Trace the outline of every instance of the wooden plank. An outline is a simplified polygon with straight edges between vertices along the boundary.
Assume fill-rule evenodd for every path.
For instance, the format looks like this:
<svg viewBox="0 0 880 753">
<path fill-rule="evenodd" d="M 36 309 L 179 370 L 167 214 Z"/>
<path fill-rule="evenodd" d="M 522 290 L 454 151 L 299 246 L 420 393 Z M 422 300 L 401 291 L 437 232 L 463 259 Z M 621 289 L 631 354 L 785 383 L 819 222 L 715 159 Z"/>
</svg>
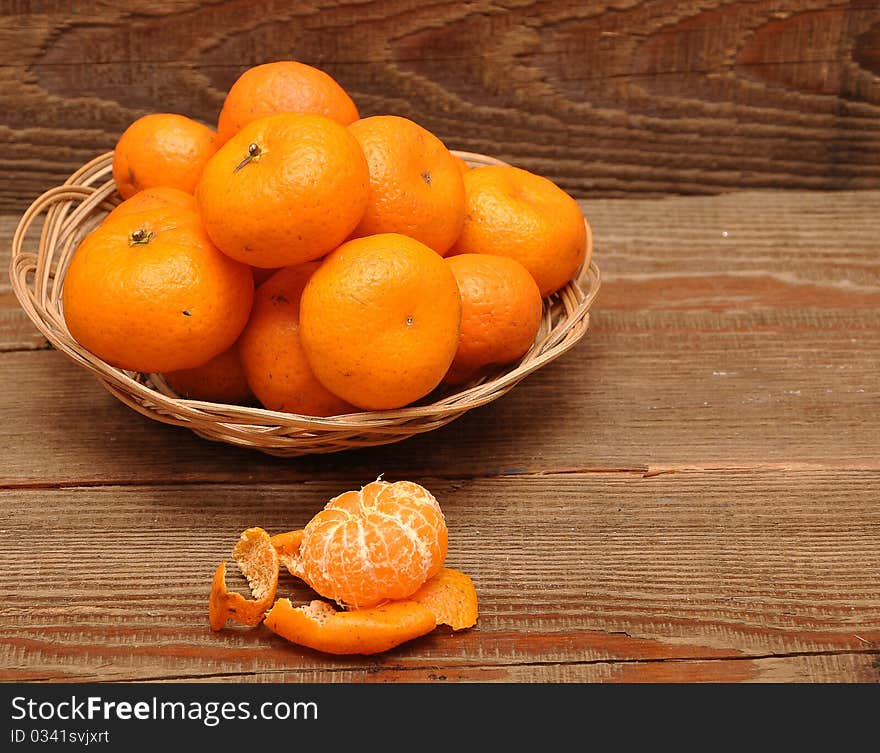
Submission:
<svg viewBox="0 0 880 753">
<path fill-rule="evenodd" d="M 300 526 L 340 489 L 340 479 L 271 486 L 201 485 L 154 487 L 4 491 L 0 508 L 0 680 L 281 679 L 296 681 L 398 680 L 445 677 L 454 680 L 672 680 L 877 681 L 880 635 L 880 476 L 871 472 L 693 472 L 647 478 L 620 473 L 425 481 L 443 505 L 451 535 L 447 564 L 471 574 L 480 596 L 480 619 L 475 629 L 454 634 L 443 629 L 380 657 L 331 658 L 292 646 L 260 629 L 232 628 L 213 634 L 206 624 L 206 603 L 212 570 L 228 554 L 241 529 L 258 524 L 273 532 Z M 281 591 L 305 599 L 309 592 L 285 575 Z"/>
<path fill-rule="evenodd" d="M 220 666 L 214 674 L 205 672 L 195 675 L 160 672 L 154 676 L 144 675 L 129 680 L 127 670 L 115 671 L 116 664 L 102 668 L 95 682 L 201 683 L 227 682 L 232 683 L 431 683 L 437 682 L 502 683 L 839 683 L 877 683 L 877 653 L 868 651 L 864 653 L 819 654 L 763 658 L 694 660 L 682 659 L 655 659 L 624 661 L 599 660 L 574 664 L 530 662 L 500 666 L 480 666 L 406 667 L 390 655 L 375 663 L 364 661 L 358 667 L 338 666 L 338 659 L 322 656 L 323 666 L 312 670 L 280 668 L 248 672 L 226 671 Z M 29 672 L 16 673 L 12 682 L 85 682 L 78 673 L 69 676 L 52 666 L 46 669 L 36 666 Z M 289 664 L 295 664 L 298 656 L 289 657 Z M 420 645 L 430 639 L 419 639 Z"/>
<path fill-rule="evenodd" d="M 17 300 L 13 294 L 0 294 L 0 352 L 7 350 L 30 350 L 45 349 L 50 346 L 46 340 L 33 325 L 20 307 Z"/>
<path fill-rule="evenodd" d="M 639 2 L 584 5 L 572 0 L 545 5 L 485 1 L 463 4 L 401 0 L 386 2 L 283 4 L 240 0 L 210 4 L 165 0 L 114 7 L 96 1 L 70 5 L 21 0 L 0 11 L 0 106 L 5 114 L 0 133 L 0 175 L 16 177 L 0 182 L 0 210 L 17 210 L 93 156 L 110 148 L 132 119 L 149 111 L 173 110 L 214 124 L 227 89 L 245 67 L 291 56 L 329 71 L 350 91 L 364 115 L 393 112 L 419 121 L 454 147 L 491 153 L 549 176 L 581 197 L 723 192 L 740 188 L 875 189 L 880 181 L 880 130 L 873 112 L 880 101 L 876 31 L 880 13 L 875 3 L 842 0 L 758 0 L 754 2 Z"/>
<path fill-rule="evenodd" d="M 611 309 L 649 317 L 661 312 L 688 311 L 704 317 L 710 312 L 719 315 L 716 329 L 736 329 L 738 314 L 748 311 L 784 319 L 789 309 L 810 310 L 832 320 L 839 309 L 873 312 L 880 304 L 880 256 L 876 253 L 880 224 L 876 210 L 880 191 L 826 193 L 789 191 L 759 192 L 742 191 L 715 197 L 676 197 L 652 201 L 582 200 L 581 209 L 594 227 L 596 259 L 605 280 L 597 306 L 602 312 Z"/>
<path fill-rule="evenodd" d="M 7 445 L 0 461 L 0 484 L 9 486 L 114 483 L 166 483 L 172 480 L 254 482 L 341 474 L 361 483 L 389 470 L 414 476 L 440 474 L 460 476 L 616 469 L 652 474 L 689 468 L 820 467 L 878 468 L 877 355 L 880 350 L 880 321 L 876 314 L 791 312 L 784 315 L 646 314 L 623 316 L 599 311 L 586 341 L 562 358 L 524 380 L 511 393 L 438 429 L 393 445 L 285 460 L 200 439 L 187 430 L 148 420 L 112 398 L 87 373 L 54 351 L 17 352 L 0 355 L 0 413 L 8 424 Z"/>
<path fill-rule="evenodd" d="M 0 269 L 4 270 L 0 278 L 0 353 L 11 350 L 29 350 L 46 348 L 50 345 L 27 317 L 13 291 L 9 275 L 12 239 L 20 219 L 19 215 L 0 214 Z M 27 246 L 28 251 L 37 246 Z M 38 229 L 32 237 L 37 237 Z"/>
<path fill-rule="evenodd" d="M 381 672 L 326 668 L 316 671 L 303 680 L 303 674 L 282 669 L 240 674 L 219 673 L 213 676 L 170 678 L 163 674 L 156 682 L 326 682 L 363 683 L 408 682 L 607 683 L 817 683 L 825 682 L 876 683 L 878 657 L 875 652 L 820 654 L 761 658 L 693 660 L 682 659 L 584 662 L 576 664 L 528 662 L 501 668 L 460 666 L 423 669 L 394 666 L 391 662 L 384 662 Z M 35 679 L 41 679 L 38 670 Z"/>
</svg>

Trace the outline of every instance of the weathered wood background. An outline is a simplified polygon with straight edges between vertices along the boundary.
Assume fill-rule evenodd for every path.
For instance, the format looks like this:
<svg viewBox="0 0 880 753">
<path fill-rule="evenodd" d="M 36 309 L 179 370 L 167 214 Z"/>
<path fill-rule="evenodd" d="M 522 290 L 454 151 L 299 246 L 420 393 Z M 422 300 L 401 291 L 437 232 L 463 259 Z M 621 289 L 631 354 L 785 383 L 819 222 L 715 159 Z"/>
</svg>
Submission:
<svg viewBox="0 0 880 753">
<path fill-rule="evenodd" d="M 879 191 L 833 192 L 759 191 L 704 197 L 597 200 L 583 205 L 601 242 L 602 290 L 584 342 L 497 401 L 407 442 L 332 455 L 282 459 L 199 439 L 189 431 L 147 420 L 108 395 L 87 372 L 50 349 L 20 311 L 8 310 L 0 346 L 0 681 L 187 680 L 333 682 L 441 681 L 578 682 L 878 682 L 880 678 L 880 379 L 880 257 L 877 253 Z M 441 499 L 450 529 L 449 565 L 468 572 L 478 589 L 481 616 L 477 628 L 454 635 L 443 630 L 377 657 L 328 657 L 293 646 L 261 629 L 209 630 L 206 607 L 211 575 L 244 528 L 260 524 L 274 532 L 302 525 L 328 498 L 382 474 L 422 482 Z M 0 261 L 15 223 L 0 216 Z"/>
<path fill-rule="evenodd" d="M 132 2 L 4 0 L 0 3 L 0 210 L 16 211 L 92 157 L 108 149 L 131 120 L 150 111 L 177 111 L 214 124 L 226 90 L 246 66 L 291 57 L 326 69 L 349 90 L 364 115 L 391 112 L 411 117 L 437 133 L 452 147 L 490 153 L 551 177 L 580 198 L 633 195 L 710 194 L 749 188 L 852 189 L 880 187 L 880 6 L 876 0 L 620 0 L 556 1 L 486 0 L 464 3 L 411 0 L 288 3 L 263 0 L 136 0 Z"/>
<path fill-rule="evenodd" d="M 166 109 L 214 122 L 226 89 L 244 67 L 270 59 L 296 58 L 326 69 L 350 90 L 364 115 L 396 111 L 428 126 L 455 148 L 490 153 L 550 176 L 577 196 L 593 227 L 603 284 L 585 342 L 502 398 L 438 430 L 403 443 L 342 454 L 283 460 L 209 441 L 139 416 L 104 392 L 90 375 L 50 348 L 20 308 L 6 277 L 0 286 L 0 681 L 129 680 L 328 681 L 714 681 L 877 682 L 880 677 L 880 379 L 880 108 L 880 5 L 862 0 L 496 2 L 271 2 L 163 0 L 73 3 L 0 0 L 0 266 L 7 268 L 11 237 L 24 206 L 87 160 L 108 149 L 133 117 Z M 249 629 L 210 633 L 205 612 L 210 576 L 241 530 L 257 523 L 275 531 L 302 524 L 328 497 L 381 474 L 423 482 L 442 499 L 450 528 L 449 564 L 472 575 L 482 604 L 478 628 L 456 635 L 440 630 L 385 656 L 328 658 Z"/>
</svg>

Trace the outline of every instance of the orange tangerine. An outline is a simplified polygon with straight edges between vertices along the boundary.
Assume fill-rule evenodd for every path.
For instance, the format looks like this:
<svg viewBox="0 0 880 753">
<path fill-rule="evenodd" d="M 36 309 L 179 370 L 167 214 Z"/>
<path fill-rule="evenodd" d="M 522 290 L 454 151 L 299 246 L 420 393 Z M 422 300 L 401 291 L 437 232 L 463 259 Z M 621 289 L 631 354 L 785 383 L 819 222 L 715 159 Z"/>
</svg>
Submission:
<svg viewBox="0 0 880 753">
<path fill-rule="evenodd" d="M 510 165 L 492 165 L 471 169 L 463 175 L 466 195 L 466 215 L 463 227 L 451 253 L 480 253 L 511 257 L 520 262 L 533 276 L 543 298 L 567 284 L 587 257 L 587 227 L 579 206 L 571 196 L 547 178 Z"/>
<path fill-rule="evenodd" d="M 420 242 L 401 234 L 386 233 L 348 241 L 325 258 L 305 287 L 300 304 L 300 332 L 303 348 L 316 377 L 326 388 L 355 406 L 368 410 L 399 408 L 425 396 L 439 384 L 452 362 L 457 346 L 462 306 L 457 284 L 443 257 Z"/>
<path fill-rule="evenodd" d="M 511 363 L 522 357 L 533 344 L 540 327 L 543 313 L 543 302 L 537 284 L 526 268 L 513 258 L 486 254 L 462 254 L 449 257 L 445 260 L 455 276 L 462 299 L 462 318 L 458 349 L 449 371 L 443 379 L 448 384 L 463 384 L 494 367 Z"/>
<path fill-rule="evenodd" d="M 283 268 L 276 272 L 257 289 L 251 316 L 238 342 L 238 349 L 246 381 L 263 406 L 271 410 L 317 416 L 325 416 L 353 412 L 355 408 L 325 388 L 316 378 L 306 358 L 300 339 L 300 300 L 303 288 L 319 265 L 316 261 Z"/>
<path fill-rule="evenodd" d="M 233 258 L 255 267 L 276 268 L 318 259 L 334 249 L 349 236 L 362 217 L 368 201 L 369 169 L 359 144 L 345 127 L 324 116 L 283 113 L 252 121 L 227 141 L 207 163 L 196 190 L 196 196 L 207 232 L 220 250 Z"/>
<path fill-rule="evenodd" d="M 112 167 L 114 180 L 122 197 L 126 199 L 144 189 L 161 186 L 171 186 L 189 193 L 193 192 L 205 165 L 217 148 L 214 129 L 183 115 L 172 113 L 153 113 L 138 118 L 123 132 L 114 148 Z"/>
<path fill-rule="evenodd" d="M 224 143 L 247 124 L 262 117 L 283 112 L 290 112 L 298 114 L 319 114 L 330 118 L 345 126 L 358 119 L 358 110 L 350 96 L 334 78 L 324 71 L 298 61 L 282 60 L 254 66 L 248 69 L 236 80 L 227 93 L 219 116 L 217 132 L 218 144 Z"/>
<path fill-rule="evenodd" d="M 411 481 L 388 482 L 377 480 L 356 491 L 348 491 L 332 499 L 304 528 L 299 550 L 294 556 L 294 572 L 319 594 L 347 607 L 358 609 L 375 606 L 389 600 L 407 599 L 442 568 L 446 555 L 448 534 L 444 516 L 436 499 L 427 489 Z"/>
</svg>

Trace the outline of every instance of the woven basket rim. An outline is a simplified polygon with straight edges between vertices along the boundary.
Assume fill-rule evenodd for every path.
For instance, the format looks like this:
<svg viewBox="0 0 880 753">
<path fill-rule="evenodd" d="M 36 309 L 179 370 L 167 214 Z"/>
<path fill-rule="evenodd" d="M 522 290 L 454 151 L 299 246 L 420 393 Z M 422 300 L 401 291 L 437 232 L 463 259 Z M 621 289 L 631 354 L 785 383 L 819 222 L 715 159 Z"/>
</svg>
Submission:
<svg viewBox="0 0 880 753">
<path fill-rule="evenodd" d="M 120 201 L 112 175 L 112 152 L 105 152 L 76 170 L 65 182 L 44 192 L 24 211 L 14 234 L 9 272 L 14 293 L 27 316 L 54 348 L 88 371 L 112 394 L 135 410 L 158 421 L 187 427 L 206 438 L 249 446 L 276 454 L 308 454 L 390 442 L 437 428 L 470 410 L 487 404 L 506 393 L 521 380 L 574 347 L 588 331 L 590 310 L 601 286 L 600 270 L 592 257 L 592 234 L 587 218 L 588 261 L 565 287 L 545 299 L 541 332 L 529 352 L 513 365 L 500 369 L 461 389 L 441 388 L 417 403 L 393 410 L 361 411 L 326 418 L 270 410 L 262 407 L 232 405 L 185 398 L 175 394 L 160 375 L 132 372 L 113 367 L 78 344 L 67 331 L 61 307 L 61 292 L 66 266 L 79 240 Z M 480 153 L 452 150 L 471 166 L 507 163 Z M 24 250 L 32 228 L 44 213 L 37 252 Z"/>
</svg>

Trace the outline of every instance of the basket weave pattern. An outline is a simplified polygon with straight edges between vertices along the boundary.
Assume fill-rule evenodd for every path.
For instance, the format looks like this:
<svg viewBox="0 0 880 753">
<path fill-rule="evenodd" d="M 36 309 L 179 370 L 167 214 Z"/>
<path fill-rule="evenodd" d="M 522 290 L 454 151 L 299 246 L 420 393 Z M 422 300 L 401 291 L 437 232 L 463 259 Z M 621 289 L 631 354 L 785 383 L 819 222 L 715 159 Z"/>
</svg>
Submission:
<svg viewBox="0 0 880 753">
<path fill-rule="evenodd" d="M 64 275 L 77 245 L 121 201 L 112 178 L 112 152 L 101 155 L 77 170 L 65 183 L 42 194 L 23 214 L 13 238 L 10 274 L 13 289 L 25 312 L 48 341 L 60 352 L 93 374 L 110 393 L 133 409 L 157 421 L 187 427 L 202 438 L 253 448 L 273 455 L 288 456 L 334 452 L 360 447 L 391 443 L 441 427 L 465 413 L 503 396 L 525 377 L 564 354 L 586 335 L 589 323 L 589 311 L 600 286 L 599 268 L 592 261 L 567 286 L 544 301 L 544 315 L 538 335 L 530 351 L 520 360 L 454 392 L 439 389 L 418 404 L 395 410 L 363 412 L 325 418 L 270 411 L 265 409 L 183 399 L 176 395 L 160 376 L 115 369 L 79 345 L 71 336 L 64 321 L 61 298 Z M 486 155 L 456 151 L 469 165 L 504 164 Z M 25 251 L 28 232 L 42 218 L 37 251 Z"/>
</svg>

